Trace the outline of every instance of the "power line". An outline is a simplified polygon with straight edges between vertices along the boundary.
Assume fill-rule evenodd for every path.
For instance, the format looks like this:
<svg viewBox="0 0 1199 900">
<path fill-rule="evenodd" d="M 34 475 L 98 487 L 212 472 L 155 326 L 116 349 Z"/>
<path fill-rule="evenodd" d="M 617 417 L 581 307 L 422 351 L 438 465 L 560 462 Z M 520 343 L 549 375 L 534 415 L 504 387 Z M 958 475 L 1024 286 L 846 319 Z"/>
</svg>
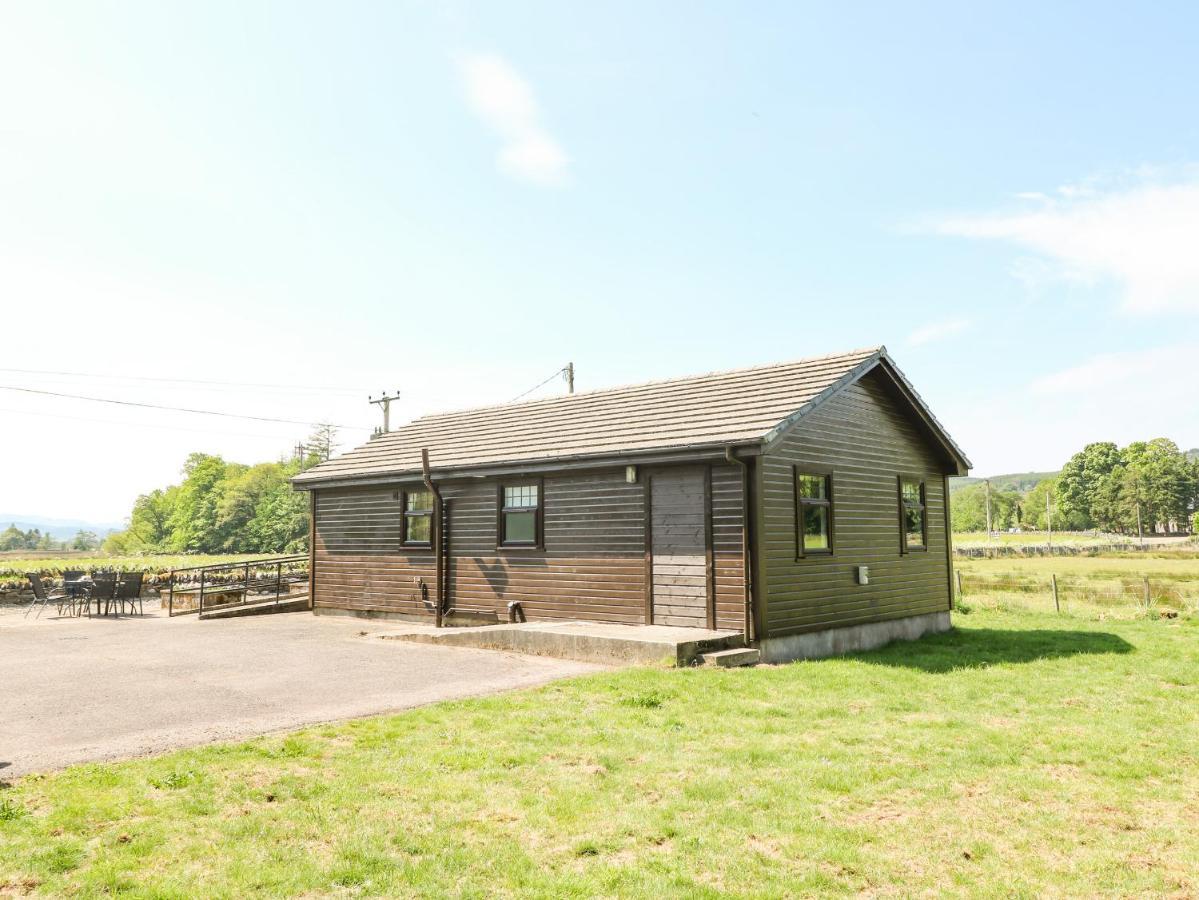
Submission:
<svg viewBox="0 0 1199 900">
<path fill-rule="evenodd" d="M 251 387 L 300 390 L 359 394 L 360 390 L 356 389 L 306 385 L 259 383 L 242 383 L 226 381 L 167 378 L 158 377 L 75 372 L 48 370 L 35 370 L 0 367 L 0 372 L 92 378 L 103 378 L 121 380 L 240 387 Z"/>
<path fill-rule="evenodd" d="M 144 422 L 113 420 L 38 411 L 0 408 L 0 412 L 21 415 L 127 427 L 177 431 L 211 435 L 246 437 L 266 440 L 279 441 L 278 435 L 224 430 L 216 430 L 208 428 L 193 428 L 185 426 L 163 424 L 155 422 Z"/>
<path fill-rule="evenodd" d="M 573 393 L 573 363 L 567 365 L 556 371 L 550 376 L 543 381 L 509 401 L 514 402 L 532 393 L 559 376 L 568 376 L 571 388 L 570 392 Z"/>
<path fill-rule="evenodd" d="M 177 407 L 79 395 L 6 385 L 0 385 L 0 389 L 33 394 L 117 405 L 206 415 L 282 424 L 313 426 L 326 423 L 247 415 L 216 411 Z M 370 426 L 328 423 L 340 428 L 361 429 L 369 430 Z"/>
</svg>

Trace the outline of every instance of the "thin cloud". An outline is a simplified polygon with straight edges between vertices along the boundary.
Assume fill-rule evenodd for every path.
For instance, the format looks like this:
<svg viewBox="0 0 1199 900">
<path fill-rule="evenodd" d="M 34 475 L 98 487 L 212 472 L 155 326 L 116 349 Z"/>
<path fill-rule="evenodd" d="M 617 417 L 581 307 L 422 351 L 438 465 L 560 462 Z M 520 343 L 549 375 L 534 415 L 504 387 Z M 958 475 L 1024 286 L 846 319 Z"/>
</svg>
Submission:
<svg viewBox="0 0 1199 900">
<path fill-rule="evenodd" d="M 473 112 L 500 137 L 501 143 L 496 160 L 499 170 L 510 177 L 544 186 L 561 186 L 569 181 L 569 158 L 563 148 L 544 126 L 540 109 L 530 85 L 507 60 L 496 54 L 470 54 L 457 59 L 468 103 Z"/>
<path fill-rule="evenodd" d="M 952 337 L 965 331 L 969 328 L 971 323 L 967 319 L 957 318 L 927 323 L 914 330 L 907 338 L 907 344 L 914 346 L 918 346 Z"/>
<path fill-rule="evenodd" d="M 1059 188 L 1054 196 L 1023 195 L 1035 208 L 1030 210 L 945 218 L 932 226 L 936 233 L 980 240 L 1006 241 L 1024 248 L 1050 263 L 1058 277 L 1090 284 L 1112 279 L 1122 290 L 1121 308 L 1130 313 L 1199 312 L 1199 254 L 1195 249 L 1199 225 L 1199 176 L 1191 169 L 1184 179 L 1164 184 L 1153 170 L 1145 169 L 1131 183 L 1108 188 L 1093 181 Z"/>
<path fill-rule="evenodd" d="M 1185 378 L 1178 378 L 1178 372 L 1187 372 L 1199 355 L 1199 345 L 1173 345 L 1145 350 L 1111 352 L 1097 355 L 1080 364 L 1036 379 L 1030 386 L 1033 393 L 1047 395 L 1076 394 L 1100 394 L 1111 398 L 1113 391 L 1143 396 L 1149 385 L 1157 398 L 1171 390 L 1171 385 L 1181 386 L 1184 394 L 1194 395 Z"/>
</svg>

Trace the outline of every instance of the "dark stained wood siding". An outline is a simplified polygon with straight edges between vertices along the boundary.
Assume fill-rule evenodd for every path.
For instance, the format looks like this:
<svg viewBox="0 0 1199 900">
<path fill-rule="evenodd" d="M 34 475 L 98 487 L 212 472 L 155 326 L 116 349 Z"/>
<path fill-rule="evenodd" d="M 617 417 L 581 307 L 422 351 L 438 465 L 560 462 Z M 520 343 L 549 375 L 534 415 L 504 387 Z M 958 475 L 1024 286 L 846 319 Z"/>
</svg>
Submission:
<svg viewBox="0 0 1199 900">
<path fill-rule="evenodd" d="M 742 475 L 739 467 L 721 465 L 712 467 L 711 503 L 712 507 L 712 535 L 714 562 L 714 587 L 716 611 L 716 628 L 743 631 L 745 623 L 745 575 L 743 561 L 743 531 L 744 523 L 742 492 Z"/>
<path fill-rule="evenodd" d="M 489 479 L 465 484 L 447 484 L 442 491 L 450 504 L 451 606 L 457 611 L 493 613 L 504 619 L 509 601 L 519 601 L 530 619 L 572 619 L 640 623 L 643 617 L 644 508 L 642 486 L 625 483 L 623 471 L 555 476 L 543 479 L 544 549 L 497 549 L 497 481 Z"/>
<path fill-rule="evenodd" d="M 946 610 L 949 606 L 944 476 L 948 466 L 880 376 L 870 374 L 827 402 L 760 459 L 761 533 L 758 540 L 766 598 L 766 637 L 879 621 Z M 796 512 L 792 475 L 796 464 L 833 472 L 834 555 L 796 559 Z M 901 554 L 897 476 L 901 474 L 921 476 L 926 483 L 928 550 Z M 869 565 L 870 584 L 856 584 L 855 567 Z"/>
<path fill-rule="evenodd" d="M 654 624 L 696 627 L 706 627 L 708 622 L 709 580 L 707 556 L 706 469 L 699 467 L 672 467 L 653 472 L 651 479 L 652 608 Z"/>
<path fill-rule="evenodd" d="M 417 579 L 423 579 L 431 599 L 435 572 L 432 550 L 399 552 L 401 502 L 395 496 L 398 487 L 324 490 L 318 492 L 315 519 L 315 594 L 312 606 L 356 610 L 378 610 L 423 615 L 422 589 Z"/>
<path fill-rule="evenodd" d="M 529 619 L 578 619 L 642 624 L 645 620 L 645 484 L 626 484 L 624 469 L 545 476 L 543 483 L 544 549 L 497 549 L 497 490 L 503 479 L 447 480 L 440 486 L 448 509 L 450 606 L 458 611 L 506 618 L 508 601 L 519 600 Z M 315 522 L 315 607 L 427 615 L 416 579 L 424 579 L 431 600 L 434 583 L 434 556 L 431 550 L 401 549 L 399 485 L 376 488 L 318 489 Z M 741 628 L 743 617 L 740 474 L 734 467 L 713 466 L 712 485 L 714 568 L 718 628 Z"/>
</svg>

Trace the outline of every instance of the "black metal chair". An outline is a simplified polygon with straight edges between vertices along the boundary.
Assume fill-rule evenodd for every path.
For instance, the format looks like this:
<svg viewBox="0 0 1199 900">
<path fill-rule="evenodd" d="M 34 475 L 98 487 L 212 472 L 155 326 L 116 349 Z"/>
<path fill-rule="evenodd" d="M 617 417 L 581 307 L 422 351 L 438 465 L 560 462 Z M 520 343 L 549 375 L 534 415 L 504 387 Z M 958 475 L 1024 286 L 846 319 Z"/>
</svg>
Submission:
<svg viewBox="0 0 1199 900">
<path fill-rule="evenodd" d="M 73 613 L 75 599 L 65 592 L 53 593 L 47 591 L 38 573 L 26 573 L 26 577 L 30 584 L 34 594 L 34 600 L 24 614 L 26 618 L 35 606 L 39 604 L 39 610 L 36 618 L 40 618 L 41 613 L 49 602 L 56 602 L 57 610 L 60 615 L 64 605 L 69 605 Z"/>
<path fill-rule="evenodd" d="M 86 584 L 77 583 L 86 573 L 81 570 L 65 570 L 61 573 L 63 581 L 63 588 L 70 597 L 78 597 L 86 593 L 87 588 Z"/>
<path fill-rule="evenodd" d="M 119 575 L 117 580 L 114 600 L 118 605 L 118 610 L 122 612 L 127 603 L 131 615 L 136 604 L 139 608 L 140 613 L 144 615 L 144 607 L 141 596 L 144 573 L 140 572 L 127 572 Z"/>
<path fill-rule="evenodd" d="M 116 584 L 116 574 L 111 572 L 98 572 L 92 574 L 92 584 L 86 601 L 89 618 L 91 614 L 91 604 L 95 602 L 97 615 L 101 612 L 100 606 L 101 602 L 105 603 L 103 614 L 107 614 L 115 596 Z"/>
</svg>

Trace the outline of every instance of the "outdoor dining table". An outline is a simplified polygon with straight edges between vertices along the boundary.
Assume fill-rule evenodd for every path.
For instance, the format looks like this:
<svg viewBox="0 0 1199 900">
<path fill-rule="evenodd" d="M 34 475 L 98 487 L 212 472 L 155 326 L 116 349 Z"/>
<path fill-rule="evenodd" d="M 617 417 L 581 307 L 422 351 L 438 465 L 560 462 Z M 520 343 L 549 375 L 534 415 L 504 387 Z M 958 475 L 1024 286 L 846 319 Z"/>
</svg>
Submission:
<svg viewBox="0 0 1199 900">
<path fill-rule="evenodd" d="M 71 596 L 76 597 L 83 596 L 89 609 L 91 604 L 92 600 L 88 595 L 94 582 L 90 576 L 85 575 L 77 579 L 67 580 L 63 582 L 64 588 Z M 102 598 L 95 598 L 96 610 L 97 615 L 101 614 L 100 604 Z"/>
</svg>

